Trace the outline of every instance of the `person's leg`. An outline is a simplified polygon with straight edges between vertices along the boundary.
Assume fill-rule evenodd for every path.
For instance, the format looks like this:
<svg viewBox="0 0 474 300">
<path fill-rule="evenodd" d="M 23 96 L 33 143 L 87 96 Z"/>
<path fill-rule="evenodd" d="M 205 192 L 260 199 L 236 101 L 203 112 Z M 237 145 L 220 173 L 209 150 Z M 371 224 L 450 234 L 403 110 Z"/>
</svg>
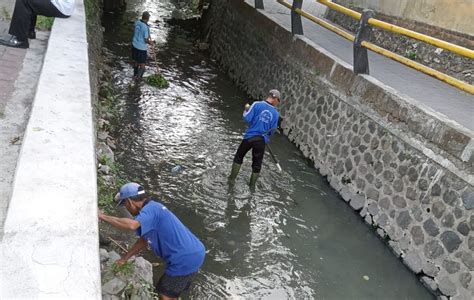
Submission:
<svg viewBox="0 0 474 300">
<path fill-rule="evenodd" d="M 132 45 L 131 49 L 132 53 L 132 66 L 134 71 L 133 76 L 135 80 L 138 74 L 138 64 L 137 59 L 138 61 L 137 53 L 137 49 Z"/>
<path fill-rule="evenodd" d="M 32 13 L 31 18 L 30 24 L 30 28 L 28 32 L 28 38 L 33 39 L 37 38 L 36 37 L 35 29 L 37 20 L 37 16 L 36 13 Z"/>
<path fill-rule="evenodd" d="M 49 17 L 62 18 L 67 18 L 70 16 L 67 16 L 60 12 L 52 2 L 48 0 L 26 0 L 35 14 L 38 15 Z"/>
<path fill-rule="evenodd" d="M 172 299 L 178 299 L 182 293 L 189 289 L 194 278 L 197 273 L 193 273 L 188 275 L 182 276 L 169 276 L 165 274 L 161 277 L 156 287 L 156 291 L 159 295 L 161 299 L 171 300 Z"/>
<path fill-rule="evenodd" d="M 145 63 L 140 63 L 138 67 L 138 70 L 137 77 L 141 78 L 139 79 L 143 78 L 143 77 L 145 70 Z"/>
<path fill-rule="evenodd" d="M 54 17 L 67 18 L 68 16 L 63 15 L 50 1 L 46 0 L 16 0 L 15 6 L 11 21 L 9 30 L 9 34 L 13 35 L 20 41 L 27 41 L 28 33 L 35 30 L 36 20 L 36 15 L 41 15 L 49 17 Z"/>
<path fill-rule="evenodd" d="M 260 173 L 264 155 L 265 149 L 265 144 L 264 139 L 252 142 L 252 174 L 249 183 L 250 186 L 255 186 L 255 185 Z"/>
<path fill-rule="evenodd" d="M 231 173 L 228 179 L 232 181 L 236 178 L 240 170 L 240 168 L 243 162 L 244 157 L 251 148 L 251 143 L 244 139 L 239 146 L 234 156 L 232 168 Z"/>
<path fill-rule="evenodd" d="M 147 54 L 146 50 L 137 50 L 137 56 L 138 56 L 137 60 L 139 65 L 138 68 L 137 76 L 140 80 L 142 78 L 145 71 L 145 66 L 147 55 Z"/>
<path fill-rule="evenodd" d="M 135 61 L 132 63 L 133 67 L 133 72 L 134 70 L 133 75 L 133 77 L 137 77 L 138 73 L 138 67 L 139 67 L 137 62 Z"/>
<path fill-rule="evenodd" d="M 32 19 L 33 12 L 28 0 L 16 0 L 15 5 L 10 24 L 9 34 L 16 37 L 20 41 L 27 41 L 27 34 L 30 27 L 30 23 Z"/>
</svg>

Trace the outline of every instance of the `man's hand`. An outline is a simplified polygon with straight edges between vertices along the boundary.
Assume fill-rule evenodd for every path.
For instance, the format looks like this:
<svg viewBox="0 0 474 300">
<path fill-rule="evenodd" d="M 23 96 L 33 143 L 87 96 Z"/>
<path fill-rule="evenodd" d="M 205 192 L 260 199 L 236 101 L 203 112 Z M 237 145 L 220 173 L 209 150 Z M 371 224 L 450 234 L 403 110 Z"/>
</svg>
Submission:
<svg viewBox="0 0 474 300">
<path fill-rule="evenodd" d="M 98 218 L 99 220 L 103 220 L 103 219 L 105 215 L 101 209 L 98 209 Z"/>
<path fill-rule="evenodd" d="M 115 262 L 116 265 L 121 266 L 125 264 L 128 260 L 127 258 L 123 257 L 121 258 Z"/>
<path fill-rule="evenodd" d="M 98 219 L 102 221 L 104 221 L 115 227 L 119 229 L 126 230 L 131 230 L 135 231 L 136 230 L 140 227 L 140 223 L 137 221 L 133 219 L 127 218 L 120 218 L 104 214 L 99 208 L 98 213 Z"/>
</svg>

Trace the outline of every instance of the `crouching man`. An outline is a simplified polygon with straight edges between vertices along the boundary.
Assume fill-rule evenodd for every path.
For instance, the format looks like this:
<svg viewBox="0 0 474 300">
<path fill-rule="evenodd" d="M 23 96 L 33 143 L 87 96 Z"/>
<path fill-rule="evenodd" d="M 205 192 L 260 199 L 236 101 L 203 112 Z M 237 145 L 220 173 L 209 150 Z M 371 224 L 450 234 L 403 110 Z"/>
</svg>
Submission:
<svg viewBox="0 0 474 300">
<path fill-rule="evenodd" d="M 154 254 L 162 258 L 166 263 L 165 273 L 156 286 L 156 290 L 160 295 L 162 299 L 176 299 L 190 287 L 191 283 L 204 261 L 205 255 L 205 247 L 193 233 L 170 211 L 163 205 L 149 198 L 142 187 L 136 183 L 127 183 L 121 187 L 119 194 L 119 205 L 123 205 L 133 215 L 134 219 L 109 216 L 99 212 L 99 220 L 107 222 L 118 229 L 135 231 L 139 238 L 131 248 L 117 263 L 122 264 L 148 246 L 150 247 Z"/>
</svg>

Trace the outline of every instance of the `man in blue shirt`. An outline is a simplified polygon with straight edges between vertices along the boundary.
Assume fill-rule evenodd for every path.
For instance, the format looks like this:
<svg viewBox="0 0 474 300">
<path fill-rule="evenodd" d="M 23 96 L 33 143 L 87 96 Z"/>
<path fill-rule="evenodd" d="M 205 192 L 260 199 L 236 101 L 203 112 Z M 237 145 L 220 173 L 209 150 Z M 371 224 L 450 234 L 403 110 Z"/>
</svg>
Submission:
<svg viewBox="0 0 474 300">
<path fill-rule="evenodd" d="M 279 114 L 275 107 L 280 103 L 280 92 L 275 89 L 271 89 L 265 101 L 256 101 L 251 106 L 247 104 L 243 113 L 243 117 L 249 126 L 245 133 L 242 141 L 234 157 L 231 173 L 229 177 L 230 182 L 233 182 L 239 173 L 243 159 L 249 150 L 252 149 L 252 173 L 249 184 L 252 187 L 254 187 L 258 178 L 260 172 L 265 150 L 265 145 L 269 143 L 270 136 L 277 128 L 278 124 Z"/>
<path fill-rule="evenodd" d="M 147 197 L 143 188 L 138 183 L 127 183 L 121 187 L 119 194 L 119 205 L 123 205 L 136 218 L 120 218 L 109 216 L 99 212 L 99 220 L 105 221 L 117 228 L 125 230 L 134 230 L 139 238 L 127 253 L 115 263 L 123 264 L 130 258 L 149 245 L 154 254 L 162 258 L 166 263 L 165 273 L 158 283 L 156 289 L 162 299 L 177 299 L 181 293 L 188 289 L 193 279 L 205 260 L 205 247 L 193 233 L 170 211 L 163 205 Z"/>
<path fill-rule="evenodd" d="M 142 78 L 145 70 L 145 66 L 147 55 L 148 44 L 152 45 L 153 43 L 150 37 L 150 32 L 149 28 L 148 23 L 150 16 L 149 12 L 143 12 L 141 20 L 137 20 L 134 25 L 134 34 L 132 40 L 132 56 L 134 73 L 133 77 L 137 80 Z"/>
</svg>

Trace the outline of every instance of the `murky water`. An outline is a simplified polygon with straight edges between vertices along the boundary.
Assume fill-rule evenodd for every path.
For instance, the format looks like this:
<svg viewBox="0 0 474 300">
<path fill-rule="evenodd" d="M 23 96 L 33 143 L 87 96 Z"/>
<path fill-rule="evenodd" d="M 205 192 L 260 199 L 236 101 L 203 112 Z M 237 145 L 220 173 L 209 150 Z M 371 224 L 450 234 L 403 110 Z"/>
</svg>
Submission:
<svg viewBox="0 0 474 300">
<path fill-rule="evenodd" d="M 113 56 L 114 80 L 118 89 L 124 93 L 121 99 L 123 124 L 117 135 L 119 151 L 118 160 L 124 165 L 128 177 L 140 181 L 174 212 L 204 243 L 208 250 L 206 261 L 188 296 L 192 298 L 231 298 L 235 297 L 280 299 L 284 298 L 351 299 L 433 299 L 427 291 L 361 220 L 331 189 L 325 180 L 308 164 L 299 151 L 283 136 L 275 136 L 271 142 L 273 150 L 281 162 L 284 172 L 280 175 L 267 153 L 256 193 L 252 194 L 246 184 L 250 175 L 250 154 L 247 158 L 234 188 L 230 190 L 225 179 L 229 172 L 233 155 L 240 141 L 245 125 L 241 118 L 242 108 L 248 97 L 236 87 L 208 56 L 192 47 L 196 35 L 177 27 L 153 23 L 152 34 L 158 41 L 160 68 L 170 83 L 169 89 L 160 90 L 144 85 L 137 87 L 130 86 L 131 69 L 128 63 L 129 47 L 133 19 L 144 10 L 151 11 L 153 20 L 168 16 L 174 4 L 165 1 L 129 1 L 128 12 L 110 15 L 104 19 L 106 45 Z M 171 170 L 177 164 L 185 169 L 175 175 Z M 152 74 L 155 70 L 149 67 L 148 72 Z"/>
</svg>

